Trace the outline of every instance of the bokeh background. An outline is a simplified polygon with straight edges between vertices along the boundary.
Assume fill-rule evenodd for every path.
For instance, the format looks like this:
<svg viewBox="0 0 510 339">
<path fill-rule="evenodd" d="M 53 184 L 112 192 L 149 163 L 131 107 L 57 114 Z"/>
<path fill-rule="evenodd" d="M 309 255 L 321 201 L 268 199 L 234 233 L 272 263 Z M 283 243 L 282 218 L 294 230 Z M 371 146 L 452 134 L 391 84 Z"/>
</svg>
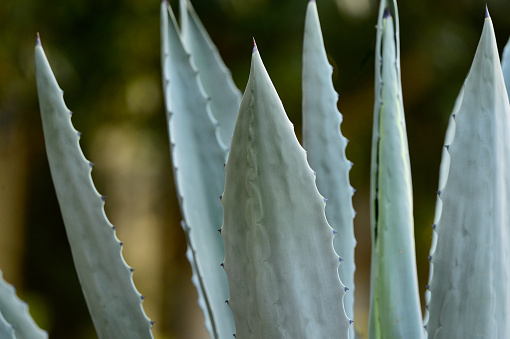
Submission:
<svg viewBox="0 0 510 339">
<path fill-rule="evenodd" d="M 73 124 L 82 134 L 81 145 L 87 158 L 95 163 L 93 178 L 99 191 L 107 197 L 106 212 L 124 245 L 123 256 L 135 270 L 134 279 L 138 290 L 146 296 L 144 306 L 148 315 L 155 321 L 154 332 L 155 338 L 207 338 L 196 294 L 190 281 L 191 271 L 185 257 L 186 246 L 173 182 L 161 86 L 160 63 L 159 2 L 143 0 L 1 0 L 0 5 L 0 266 L 6 280 L 15 285 L 21 298 L 29 302 L 31 313 L 41 327 L 49 331 L 51 338 L 96 338 L 95 333 L 79 286 L 47 163 L 36 91 L 33 55 L 36 32 L 40 32 L 43 45 L 73 115 Z M 472 61 L 484 21 L 485 2 L 480 0 L 401 0 L 399 4 L 401 35 L 402 85 L 413 177 L 416 245 L 421 295 L 425 288 L 428 271 L 428 257 L 440 155 L 448 117 Z M 340 96 L 338 106 L 344 117 L 342 132 L 350 141 L 346 155 L 355 164 L 350 175 L 352 185 L 358 190 L 354 197 L 356 237 L 356 326 L 363 334 L 367 324 L 370 244 L 368 191 L 373 98 L 375 27 L 378 3 L 373 0 L 317 0 L 326 48 L 334 69 L 333 82 Z M 301 52 L 306 0 L 193 0 L 194 6 L 228 66 L 238 87 L 243 91 L 248 78 L 253 36 L 255 37 L 264 62 L 298 134 L 301 128 Z M 510 3 L 505 0 L 488 0 L 501 52 L 510 34 Z M 170 1 L 177 14 L 177 1 Z"/>
</svg>

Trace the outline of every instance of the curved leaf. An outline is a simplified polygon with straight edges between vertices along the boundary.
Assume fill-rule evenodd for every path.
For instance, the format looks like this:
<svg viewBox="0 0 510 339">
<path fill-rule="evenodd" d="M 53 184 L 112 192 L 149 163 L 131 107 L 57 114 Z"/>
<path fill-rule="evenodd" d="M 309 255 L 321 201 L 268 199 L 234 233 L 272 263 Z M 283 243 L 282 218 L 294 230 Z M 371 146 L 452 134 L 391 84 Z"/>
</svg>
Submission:
<svg viewBox="0 0 510 339">
<path fill-rule="evenodd" d="M 510 293 L 508 286 L 510 275 L 510 213 L 508 207 L 510 195 L 510 107 L 501 68 L 491 19 L 487 16 L 480 41 L 469 73 L 458 101 L 458 108 L 450 122 L 450 141 L 447 145 L 447 152 L 442 159 L 450 165 L 439 174 L 447 179 L 440 178 L 439 208 L 436 212 L 436 223 L 430 258 L 431 262 L 430 274 L 427 330 L 430 338 L 510 338 Z"/>
<path fill-rule="evenodd" d="M 382 0 L 380 5 L 376 49 L 376 66 L 374 118 L 371 179 L 372 229 L 371 302 L 370 307 L 369 338 L 421 338 L 423 333 L 415 257 L 412 192 L 412 185 L 400 79 L 398 28 L 398 16 L 396 4 Z"/>
<path fill-rule="evenodd" d="M 8 323 L 3 316 L 0 308 L 0 338 L 11 339 L 16 339 L 13 326 Z"/>
<path fill-rule="evenodd" d="M 162 61 L 164 90 L 175 183 L 178 192 L 181 211 L 184 220 L 188 243 L 194 258 L 192 265 L 196 276 L 193 280 L 199 282 L 198 290 L 204 302 L 202 308 L 211 337 L 216 338 L 230 338 L 235 331 L 232 313 L 225 301 L 228 297 L 228 286 L 226 274 L 220 265 L 225 256 L 223 241 L 218 231 L 222 225 L 223 211 L 219 197 L 223 191 L 225 178 L 224 165 L 227 152 L 220 141 L 217 123 L 210 112 L 208 100 L 198 78 L 198 72 L 192 66 L 190 54 L 185 50 L 180 37 L 174 15 L 167 2 L 163 2 L 161 6 Z"/>
<path fill-rule="evenodd" d="M 71 113 L 64 104 L 63 93 L 56 81 L 39 40 L 35 50 L 37 86 L 47 154 L 53 180 L 79 280 L 98 336 L 102 338 L 152 338 L 151 328 L 152 324 L 143 311 L 142 303 L 143 297 L 138 292 L 133 284 L 132 275 L 133 270 L 125 262 L 121 254 L 121 244 L 115 235 L 114 228 L 104 215 L 104 198 L 96 190 L 91 178 L 92 163 L 86 160 L 79 145 L 79 134 L 71 124 Z"/>
<path fill-rule="evenodd" d="M 2 272 L 0 270 L 0 338 L 35 339 L 41 339 L 48 338 L 48 334 L 39 328 L 31 316 L 28 310 L 28 305 L 17 297 L 14 287 L 5 281 L 2 276 Z"/>
<path fill-rule="evenodd" d="M 225 65 L 219 53 L 202 24 L 189 0 L 180 0 L 181 12 L 181 25 L 183 41 L 190 52 L 193 60 L 199 72 L 200 79 L 205 91 L 211 98 L 210 104 L 211 112 L 219 124 L 219 129 L 222 142 L 227 148 L 230 147 L 230 143 L 241 99 L 241 93 L 237 88 L 232 80 L 230 72 Z"/>
<path fill-rule="evenodd" d="M 333 248 L 333 230 L 326 221 L 324 198 L 317 192 L 314 173 L 307 163 L 304 149 L 299 144 L 279 98 L 263 65 L 259 52 L 254 50 L 250 75 L 237 120 L 228 161 L 226 165 L 226 183 L 222 201 L 224 205 L 224 223 L 222 229 L 226 251 L 224 266 L 229 279 L 230 295 L 229 303 L 233 311 L 237 330 L 236 336 L 240 338 L 348 338 L 349 321 L 345 314 L 342 300 L 345 293 L 337 273 L 339 262 L 338 257 Z"/>
<path fill-rule="evenodd" d="M 337 232 L 334 239 L 334 249 L 342 259 L 339 269 L 339 275 L 342 281 L 350 290 L 344 297 L 344 306 L 348 317 L 353 320 L 354 288 L 354 250 L 356 242 L 354 235 L 353 220 L 355 214 L 352 204 L 352 197 L 354 190 L 349 183 L 349 174 L 352 164 L 345 156 L 345 150 L 348 140 L 342 136 L 339 127 L 342 121 L 342 116 L 337 108 L 338 95 L 334 90 L 331 78 L 333 69 L 328 62 L 321 31 L 316 2 L 310 1 L 307 8 L 305 24 L 303 54 L 303 145 L 307 152 L 307 158 L 310 165 L 317 173 L 316 183 L 319 190 L 328 200 L 326 207 L 326 216 L 329 223 Z M 350 337 L 354 339 L 354 327 L 350 328 Z"/>
</svg>

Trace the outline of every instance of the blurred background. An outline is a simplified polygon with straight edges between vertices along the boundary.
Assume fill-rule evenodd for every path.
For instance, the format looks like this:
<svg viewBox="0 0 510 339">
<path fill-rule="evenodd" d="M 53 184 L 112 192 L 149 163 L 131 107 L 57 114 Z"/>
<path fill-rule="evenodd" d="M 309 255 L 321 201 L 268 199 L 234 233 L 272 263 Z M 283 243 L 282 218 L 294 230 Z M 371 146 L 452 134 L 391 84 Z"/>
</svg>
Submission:
<svg viewBox="0 0 510 339">
<path fill-rule="evenodd" d="M 138 290 L 146 296 L 143 307 L 154 322 L 155 338 L 207 338 L 191 277 L 191 269 L 185 258 L 186 246 L 173 182 L 161 86 L 160 61 L 159 2 L 142 0 L 37 0 L 1 0 L 0 5 L 0 267 L 6 280 L 17 287 L 18 295 L 29 303 L 31 313 L 41 327 L 49 331 L 51 338 L 96 338 L 75 272 L 47 162 L 35 84 L 33 54 L 36 32 L 40 32 L 42 43 L 73 115 L 73 124 L 82 134 L 81 143 L 85 156 L 95 163 L 93 178 L 99 192 L 107 196 L 106 213 L 124 244 L 123 254 L 128 264 L 135 268 L 134 279 Z M 400 6 L 402 84 L 413 179 L 417 259 L 421 295 L 427 282 L 429 249 L 440 158 L 446 124 L 457 94 L 469 69 L 483 27 L 485 1 L 465 0 L 400 0 Z M 345 118 L 340 129 L 349 140 L 346 156 L 355 164 L 349 177 L 357 192 L 354 197 L 356 237 L 356 326 L 363 334 L 367 325 L 370 245 L 369 216 L 369 172 L 373 101 L 373 84 L 375 29 L 378 2 L 371 0 L 317 0 L 326 48 L 334 69 L 333 82 L 340 96 L 338 106 Z M 301 128 L 301 52 L 306 0 L 194 0 L 193 4 L 232 73 L 236 85 L 243 91 L 248 78 L 253 37 L 255 37 L 264 62 L 298 134 Z M 510 3 L 505 0 L 487 0 L 501 52 L 510 34 Z M 177 14 L 177 1 L 169 1 Z"/>
</svg>

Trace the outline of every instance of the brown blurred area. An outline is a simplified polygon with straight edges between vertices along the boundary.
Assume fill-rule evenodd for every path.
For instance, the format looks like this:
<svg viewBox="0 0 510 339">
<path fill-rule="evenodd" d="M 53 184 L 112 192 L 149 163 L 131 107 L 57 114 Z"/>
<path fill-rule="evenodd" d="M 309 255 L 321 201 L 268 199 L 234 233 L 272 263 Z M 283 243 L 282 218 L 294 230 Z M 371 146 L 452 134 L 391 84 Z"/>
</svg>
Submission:
<svg viewBox="0 0 510 339">
<path fill-rule="evenodd" d="M 93 178 L 99 192 L 106 196 L 106 213 L 124 244 L 123 254 L 128 264 L 135 268 L 134 280 L 139 291 L 145 295 L 144 308 L 154 322 L 155 338 L 207 338 L 191 277 L 191 270 L 185 258 L 186 244 L 180 225 L 180 214 L 174 188 L 161 86 L 160 63 L 159 2 L 138 0 L 53 0 L 2 0 L 0 5 L 0 267 L 6 280 L 17 287 L 18 295 L 30 304 L 30 311 L 40 326 L 49 331 L 51 338 L 95 338 L 95 333 L 79 286 L 47 163 L 35 83 L 33 53 L 37 31 L 61 87 L 68 107 L 73 111 L 73 124 L 82 134 L 81 143 L 85 156 L 95 163 Z M 402 84 L 413 179 L 417 259 L 421 294 L 425 288 L 428 272 L 428 256 L 440 157 L 446 124 L 456 96 L 469 69 L 483 25 L 485 1 L 453 0 L 433 1 L 399 1 Z M 333 80 L 339 95 L 339 108 L 343 115 L 342 132 L 350 140 L 346 155 L 354 164 L 350 177 L 357 192 L 354 197 L 356 236 L 356 327 L 363 333 L 367 323 L 370 249 L 369 212 L 369 169 L 372 120 L 375 29 L 378 2 L 370 0 L 317 0 L 326 47 L 334 69 Z M 232 73 L 237 85 L 242 91 L 248 78 L 252 39 L 256 38 L 264 62 L 298 135 L 301 128 L 301 52 L 306 0 L 194 0 L 193 4 Z M 501 53 L 510 33 L 510 3 L 502 0 L 488 1 Z M 178 14 L 177 1 L 169 1 Z"/>
</svg>

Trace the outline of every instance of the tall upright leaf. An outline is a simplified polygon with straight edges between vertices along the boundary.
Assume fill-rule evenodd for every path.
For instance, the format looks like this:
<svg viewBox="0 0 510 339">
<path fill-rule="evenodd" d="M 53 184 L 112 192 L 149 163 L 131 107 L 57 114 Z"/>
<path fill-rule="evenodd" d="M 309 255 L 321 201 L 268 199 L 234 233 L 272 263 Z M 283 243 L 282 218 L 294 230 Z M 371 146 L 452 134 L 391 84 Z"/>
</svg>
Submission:
<svg viewBox="0 0 510 339">
<path fill-rule="evenodd" d="M 356 241 L 354 237 L 353 220 L 355 214 L 352 204 L 352 197 L 354 190 L 349 183 L 349 174 L 352 164 L 345 156 L 345 150 L 348 140 L 340 133 L 340 125 L 342 121 L 342 116 L 337 108 L 338 95 L 333 88 L 331 77 L 333 69 L 328 62 L 320 25 L 316 2 L 310 1 L 307 8 L 304 33 L 302 86 L 303 90 L 303 145 L 306 150 L 309 164 L 317 173 L 317 187 L 323 196 L 327 198 L 326 213 L 327 219 L 331 226 L 337 231 L 334 241 L 334 249 L 343 260 L 339 268 L 339 274 L 342 281 L 350 290 L 344 297 L 344 304 L 347 316 L 352 320 L 354 316 L 353 308 L 354 298 L 354 273 L 355 269 L 354 252 Z M 354 339 L 354 328 L 351 326 L 350 335 Z"/>
<path fill-rule="evenodd" d="M 439 198 L 430 257 L 431 262 L 429 287 L 428 320 L 426 327 L 430 338 L 510 338 L 510 292 L 508 285 L 510 274 L 510 213 L 508 207 L 510 200 L 510 108 L 506 91 L 492 23 L 487 13 L 480 41 L 470 70 L 458 100 L 458 104 L 450 121 L 450 135 L 442 161 L 448 163 L 446 169 L 441 171 Z"/>
<path fill-rule="evenodd" d="M 234 84 L 230 72 L 225 65 L 216 47 L 203 26 L 190 1 L 191 0 L 180 0 L 181 18 L 181 26 L 183 42 L 192 55 L 192 59 L 199 72 L 200 79 L 205 91 L 211 98 L 210 104 L 211 112 L 219 124 L 219 129 L 222 142 L 227 148 L 230 147 L 230 141 L 233 133 L 236 117 L 238 112 L 241 99 L 241 93 Z"/>
<path fill-rule="evenodd" d="M 212 338 L 230 338 L 235 331 L 232 313 L 225 302 L 229 294 L 226 274 L 221 266 L 225 255 L 223 241 L 218 231 L 221 227 L 223 216 L 222 206 L 219 198 L 224 188 L 226 148 L 222 148 L 216 122 L 211 113 L 208 100 L 199 81 L 197 70 L 192 66 L 190 54 L 186 50 L 181 40 L 174 15 L 166 0 L 161 6 L 162 62 L 164 90 L 175 183 L 178 192 L 181 211 L 184 220 L 183 224 L 185 228 L 194 274 L 193 280 L 196 284 L 207 326 Z"/>
<path fill-rule="evenodd" d="M 0 270 L 0 338 L 35 339 L 43 339 L 48 338 L 48 334 L 39 328 L 28 311 L 28 307 L 27 303 L 20 300 L 17 296 L 14 287 L 5 281 L 2 276 L 2 272 Z"/>
<path fill-rule="evenodd" d="M 510 92 L 510 39 L 509 39 L 503 50 L 501 63 L 505 84 L 506 89 L 509 96 L 510 98 L 509 90 Z"/>
<path fill-rule="evenodd" d="M 324 199 L 316 189 L 314 172 L 307 163 L 305 152 L 298 142 L 281 102 L 261 60 L 259 52 L 254 48 L 249 79 L 238 116 L 226 169 L 226 183 L 222 201 L 224 206 L 224 223 L 222 229 L 226 252 L 224 266 L 229 279 L 230 295 L 229 303 L 234 315 L 237 330 L 236 336 L 240 338 L 347 338 L 349 323 L 344 311 L 342 299 L 345 293 L 337 273 L 339 259 L 333 248 L 333 230 L 326 221 Z"/>
<path fill-rule="evenodd" d="M 107 219 L 104 212 L 104 198 L 97 191 L 91 179 L 92 163 L 86 160 L 79 145 L 79 134 L 71 124 L 71 112 L 66 106 L 63 99 L 63 91 L 59 88 L 39 40 L 35 48 L 35 57 L 37 84 L 46 148 L 52 177 L 59 203 L 79 280 L 98 336 L 102 338 L 152 338 L 151 328 L 152 323 L 145 314 L 142 307 L 143 296 L 136 290 L 132 279 L 133 269 L 126 264 L 121 254 L 121 244 L 115 235 L 114 227 Z"/>
<path fill-rule="evenodd" d="M 415 256 L 411 175 L 400 80 L 398 13 L 395 1 L 381 0 L 377 29 L 376 52 L 374 120 L 372 148 L 371 183 L 372 262 L 371 273 L 371 298 L 370 305 L 369 338 L 422 338 L 423 332 L 417 278 Z"/>
</svg>

